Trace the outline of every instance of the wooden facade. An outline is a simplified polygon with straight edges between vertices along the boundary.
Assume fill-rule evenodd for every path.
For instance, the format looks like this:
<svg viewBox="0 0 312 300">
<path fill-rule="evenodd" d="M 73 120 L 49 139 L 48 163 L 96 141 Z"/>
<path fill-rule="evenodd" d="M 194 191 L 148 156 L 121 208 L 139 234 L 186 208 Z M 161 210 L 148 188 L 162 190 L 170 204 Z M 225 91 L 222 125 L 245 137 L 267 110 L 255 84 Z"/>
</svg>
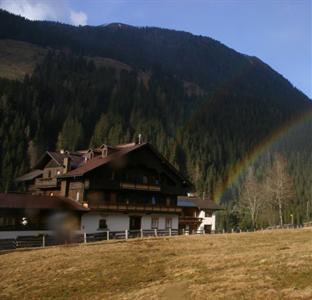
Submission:
<svg viewBox="0 0 312 300">
<path fill-rule="evenodd" d="M 107 216 L 113 214 L 119 218 L 125 214 L 129 215 L 130 228 L 133 221 L 151 214 L 151 223 L 153 222 L 152 217 L 157 218 L 162 216 L 167 223 L 171 222 L 167 217 L 171 215 L 178 217 L 182 212 L 182 208 L 177 206 L 177 196 L 186 195 L 194 186 L 159 153 L 149 144 L 132 144 L 113 147 L 104 145 L 99 148 L 79 151 L 72 153 L 63 151 L 59 152 L 47 152 L 39 161 L 33 170 L 17 179 L 25 188 L 27 192 L 36 195 L 42 195 L 68 198 L 89 209 L 90 213 L 98 213 L 99 223 L 104 221 Z"/>
</svg>

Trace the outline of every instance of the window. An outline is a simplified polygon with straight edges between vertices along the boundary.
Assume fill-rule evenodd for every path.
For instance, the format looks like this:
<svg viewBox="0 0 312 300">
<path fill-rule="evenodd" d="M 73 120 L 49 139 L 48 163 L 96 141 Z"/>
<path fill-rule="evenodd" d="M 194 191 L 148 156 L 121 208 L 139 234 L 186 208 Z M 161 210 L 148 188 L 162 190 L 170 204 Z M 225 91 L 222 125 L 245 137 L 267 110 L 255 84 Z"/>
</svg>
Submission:
<svg viewBox="0 0 312 300">
<path fill-rule="evenodd" d="M 212 217 L 212 211 L 205 211 L 205 217 Z"/>
<path fill-rule="evenodd" d="M 0 217 L 0 227 L 13 226 L 14 226 L 16 222 L 15 223 L 15 218 L 13 217 Z"/>
<path fill-rule="evenodd" d="M 147 176 L 143 176 L 142 180 L 143 184 L 148 184 L 148 177 Z"/>
<path fill-rule="evenodd" d="M 151 222 L 151 228 L 154 229 L 158 229 L 159 220 L 158 217 L 152 217 Z"/>
<path fill-rule="evenodd" d="M 165 226 L 166 224 L 166 229 L 172 228 L 172 218 L 170 217 L 166 217 Z"/>
<path fill-rule="evenodd" d="M 99 229 L 107 229 L 107 226 L 106 219 L 100 219 L 99 222 Z"/>
</svg>

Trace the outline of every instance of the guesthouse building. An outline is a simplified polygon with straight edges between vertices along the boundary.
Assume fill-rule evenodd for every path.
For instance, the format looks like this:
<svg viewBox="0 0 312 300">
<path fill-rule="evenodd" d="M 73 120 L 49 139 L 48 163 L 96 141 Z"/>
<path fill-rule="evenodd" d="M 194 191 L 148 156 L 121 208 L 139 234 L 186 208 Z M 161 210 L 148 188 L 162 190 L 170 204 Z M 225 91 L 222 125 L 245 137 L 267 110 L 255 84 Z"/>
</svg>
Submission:
<svg viewBox="0 0 312 300">
<path fill-rule="evenodd" d="M 30 172 L 18 178 L 17 182 L 23 186 L 28 196 L 41 197 L 42 205 L 49 199 L 66 199 L 82 212 L 79 224 L 81 232 L 92 233 L 104 231 L 145 230 L 164 230 L 172 229 L 179 230 L 179 217 L 182 213 L 183 208 L 178 205 L 178 196 L 185 195 L 194 188 L 190 181 L 171 164 L 149 143 L 131 143 L 114 146 L 104 145 L 97 148 L 72 152 L 64 151 L 47 151 L 41 158 Z M 25 210 L 24 217 L 31 222 L 30 218 Z"/>
</svg>

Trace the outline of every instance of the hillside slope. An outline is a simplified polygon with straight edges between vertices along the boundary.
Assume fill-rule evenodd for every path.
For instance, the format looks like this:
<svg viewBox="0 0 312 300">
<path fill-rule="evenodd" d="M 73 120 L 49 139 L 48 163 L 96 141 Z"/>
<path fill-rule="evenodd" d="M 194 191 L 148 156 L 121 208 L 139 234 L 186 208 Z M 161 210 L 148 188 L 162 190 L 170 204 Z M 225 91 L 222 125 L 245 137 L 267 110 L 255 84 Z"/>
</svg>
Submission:
<svg viewBox="0 0 312 300">
<path fill-rule="evenodd" d="M 232 168 L 276 130 L 291 121 L 312 110 L 312 102 L 279 74 L 257 58 L 241 54 L 212 39 L 172 30 L 114 24 L 94 27 L 90 26 L 78 27 L 53 22 L 31 21 L 0 10 L 0 56 L 9 49 L 14 52 L 14 46 L 4 47 L 9 39 L 11 44 L 25 45 L 25 53 L 30 49 L 44 49 L 45 55 L 24 71 L 32 73 L 19 82 L 4 79 L 0 80 L 0 128 L 1 148 L 0 188 L 7 191 L 14 188 L 13 177 L 31 167 L 25 157 L 29 156 L 32 162 L 46 149 L 61 147 L 71 149 L 104 143 L 128 142 L 135 139 L 140 132 L 145 139 L 155 144 L 164 155 L 192 179 L 199 190 L 213 195 L 217 185 L 222 185 L 227 179 Z M 282 144 L 276 146 L 273 151 L 280 151 L 289 158 L 291 171 L 298 190 L 300 218 L 303 218 L 306 201 L 311 198 L 310 182 L 312 176 L 308 170 L 312 163 L 310 138 L 312 134 L 312 127 L 309 122 L 295 137 L 285 137 Z M 27 59 L 16 50 L 11 63 L 16 66 Z M 2 64 L 3 68 L 1 74 L 10 74 L 10 66 Z"/>
<path fill-rule="evenodd" d="M 301 229 L 297 230 L 280 230 L 237 234 L 195 235 L 167 238 L 132 240 L 125 242 L 109 242 L 67 247 L 54 247 L 29 251 L 20 251 L 0 255 L 0 298 L 4 300 L 21 299 L 26 295 L 31 299 L 138 299 L 162 299 L 166 300 L 185 299 L 204 300 L 209 299 L 231 299 L 235 300 L 248 299 L 269 300 L 290 299 L 311 299 L 312 295 L 311 284 L 312 268 L 311 253 L 312 249 L 311 230 Z"/>
</svg>

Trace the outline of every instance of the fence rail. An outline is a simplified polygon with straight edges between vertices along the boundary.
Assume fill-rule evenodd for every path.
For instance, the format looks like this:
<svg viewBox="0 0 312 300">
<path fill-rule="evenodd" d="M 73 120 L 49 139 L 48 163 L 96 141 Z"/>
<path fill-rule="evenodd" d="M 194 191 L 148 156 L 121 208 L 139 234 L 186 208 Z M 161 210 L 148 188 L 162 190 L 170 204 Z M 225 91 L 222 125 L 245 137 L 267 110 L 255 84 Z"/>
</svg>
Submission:
<svg viewBox="0 0 312 300">
<path fill-rule="evenodd" d="M 202 235 L 206 233 L 204 230 L 191 231 L 172 229 L 160 230 L 158 229 L 144 230 L 109 231 L 105 231 L 94 233 L 78 233 L 64 236 L 56 235 L 21 236 L 14 239 L 0 239 L 0 250 L 10 250 L 22 248 L 37 247 L 43 247 L 59 245 L 64 245 L 86 243 L 113 240 L 124 240 L 138 238 L 158 237 L 197 234 Z M 284 224 L 283 226 L 272 226 L 255 230 L 248 230 L 232 229 L 229 231 L 219 231 L 211 232 L 216 234 L 233 233 L 260 231 L 297 228 L 312 227 L 312 222 L 308 222 L 301 225 Z"/>
<path fill-rule="evenodd" d="M 0 250 L 7 250 L 32 247 L 33 248 L 40 247 L 44 247 L 58 245 L 65 245 L 74 244 L 95 242 L 111 240 L 125 240 L 135 238 L 159 237 L 162 236 L 175 236 L 179 234 L 179 231 L 175 229 L 161 230 L 154 229 L 150 230 L 136 230 L 114 231 L 106 231 L 94 233 L 87 233 L 64 235 L 49 235 L 27 236 L 19 236 L 14 239 L 0 239 Z"/>
</svg>

